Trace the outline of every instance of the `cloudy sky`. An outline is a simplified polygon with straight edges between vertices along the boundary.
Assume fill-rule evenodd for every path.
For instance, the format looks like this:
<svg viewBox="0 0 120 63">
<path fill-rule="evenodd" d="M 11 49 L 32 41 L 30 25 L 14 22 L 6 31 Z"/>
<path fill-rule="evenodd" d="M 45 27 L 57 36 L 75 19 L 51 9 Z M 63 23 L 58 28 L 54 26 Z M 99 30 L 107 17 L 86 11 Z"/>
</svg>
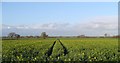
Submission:
<svg viewBox="0 0 120 63">
<path fill-rule="evenodd" d="M 105 35 L 103 34 L 107 33 L 111 35 L 117 35 L 118 21 L 117 17 L 118 11 L 118 3 L 116 2 L 60 2 L 62 3 L 58 2 L 37 2 L 6 2 L 2 3 L 2 24 L 2 35 L 5 36 L 10 32 L 15 32 L 21 35 L 40 35 L 41 32 L 46 32 L 48 35 L 53 36 L 61 36 L 59 35 L 66 36 L 74 36 L 83 34 L 87 35 L 96 36 Z"/>
</svg>

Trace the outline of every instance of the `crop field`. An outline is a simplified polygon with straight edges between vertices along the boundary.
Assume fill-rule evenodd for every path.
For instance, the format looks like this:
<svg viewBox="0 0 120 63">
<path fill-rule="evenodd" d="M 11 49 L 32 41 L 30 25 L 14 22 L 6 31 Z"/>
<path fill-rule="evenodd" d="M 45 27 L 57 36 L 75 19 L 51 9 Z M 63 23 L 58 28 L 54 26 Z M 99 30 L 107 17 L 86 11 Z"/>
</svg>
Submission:
<svg viewBox="0 0 120 63">
<path fill-rule="evenodd" d="M 2 40 L 2 61 L 46 61 L 44 62 L 51 61 L 55 61 L 53 62 L 59 61 L 63 62 L 64 61 L 91 61 L 89 62 L 96 61 L 116 61 L 120 60 L 120 58 L 118 54 L 118 39 L 116 38 L 58 38 L 60 39 L 52 38 L 48 38 L 46 39 L 26 39 L 10 40 Z"/>
</svg>

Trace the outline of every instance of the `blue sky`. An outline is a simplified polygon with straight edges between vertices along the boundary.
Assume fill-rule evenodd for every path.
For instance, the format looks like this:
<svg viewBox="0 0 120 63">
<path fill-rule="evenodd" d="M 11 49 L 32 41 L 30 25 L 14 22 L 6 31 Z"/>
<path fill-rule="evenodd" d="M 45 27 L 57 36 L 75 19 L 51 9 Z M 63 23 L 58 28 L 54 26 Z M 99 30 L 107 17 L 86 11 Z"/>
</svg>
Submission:
<svg viewBox="0 0 120 63">
<path fill-rule="evenodd" d="M 12 29 L 12 30 L 8 32 L 17 32 L 21 34 L 23 31 L 19 32 L 14 30 L 17 29 L 15 27 L 19 26 L 18 28 L 22 27 L 26 27 L 31 28 L 33 27 L 38 30 L 38 29 L 41 30 L 41 29 L 43 30 L 38 32 L 40 32 L 44 31 L 49 32 L 50 30 L 47 30 L 50 28 L 51 29 L 53 26 L 55 33 L 59 33 L 58 35 L 76 35 L 80 32 L 74 30 L 72 33 L 71 30 L 69 34 L 65 34 L 64 32 L 69 32 L 69 29 L 74 28 L 74 26 L 78 26 L 80 24 L 87 23 L 96 20 L 94 19 L 102 18 L 97 21 L 97 20 L 94 22 L 100 22 L 100 20 L 103 20 L 109 19 L 108 21 L 105 22 L 109 23 L 109 20 L 110 20 L 109 17 L 116 17 L 118 12 L 117 11 L 117 3 L 115 2 L 63 2 L 65 3 L 61 2 L 43 2 L 5 2 L 3 3 L 2 4 L 2 18 L 3 16 L 2 22 L 3 20 L 2 24 L 6 25 L 8 29 L 4 29 L 3 27 L 3 32 L 5 32 L 7 33 L 3 33 L 3 35 L 9 34 L 5 31 Z M 62 31 L 58 31 L 58 29 L 54 27 L 62 28 L 60 29 L 62 30 L 64 28 L 63 25 L 70 25 L 66 27 L 62 33 Z M 25 29 L 23 30 L 27 32 L 23 32 L 25 33 L 29 32 Z M 83 27 L 83 25 L 80 25 L 80 27 Z M 56 35 L 58 34 L 50 34 L 52 35 Z M 29 30 L 30 35 L 33 31 L 31 32 L 30 32 Z M 44 27 L 46 27 L 45 30 L 44 29 L 43 31 Z M 90 33 L 87 35 L 91 35 Z M 113 31 L 112 29 L 111 34 Z M 77 34 L 74 34 L 74 32 L 76 33 Z M 104 16 L 105 19 L 103 19 Z M 87 32 L 85 33 L 86 35 L 87 33 Z M 34 32 L 33 35 L 35 35 Z M 84 34 L 82 33 L 80 33 L 80 34 Z M 52 33 L 53 29 L 51 32 Z M 101 21 L 103 22 L 105 21 Z M 56 25 L 57 23 L 57 27 Z M 42 27 L 43 25 L 43 29 Z M 48 29 L 47 27 L 48 25 Z M 15 29 L 13 29 L 14 27 Z M 110 32 L 109 30 L 108 32 Z M 38 33 L 37 31 L 36 33 Z M 28 33 L 27 35 L 29 35 Z M 98 35 L 100 35 L 99 33 Z M 24 35 L 26 34 L 23 34 Z"/>
<path fill-rule="evenodd" d="M 120 0 L 0 0 L 3 2 L 118 2 Z"/>
<path fill-rule="evenodd" d="M 86 18 L 88 18 L 96 16 L 103 16 L 116 15 L 117 13 L 117 4 L 115 3 L 3 3 L 3 9 L 2 7 L 3 13 L 3 24 L 15 25 L 15 24 L 19 25 L 20 24 L 29 24 L 38 23 L 55 22 L 68 22 L 72 23 L 85 21 L 83 20 Z"/>
</svg>

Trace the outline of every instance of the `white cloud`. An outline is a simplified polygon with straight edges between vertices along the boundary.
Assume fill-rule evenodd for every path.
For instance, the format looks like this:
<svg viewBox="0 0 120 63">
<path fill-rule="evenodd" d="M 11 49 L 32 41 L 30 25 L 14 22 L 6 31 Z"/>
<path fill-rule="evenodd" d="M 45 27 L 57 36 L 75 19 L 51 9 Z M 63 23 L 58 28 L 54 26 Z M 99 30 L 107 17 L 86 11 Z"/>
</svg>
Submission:
<svg viewBox="0 0 120 63">
<path fill-rule="evenodd" d="M 98 17 L 92 18 L 87 21 L 86 20 L 83 24 L 83 22 L 75 25 L 74 27 L 75 27 L 74 31 L 75 30 L 79 32 L 83 32 L 87 34 L 89 33 L 89 35 L 92 34 L 98 34 L 98 35 L 106 33 L 113 34 L 117 34 L 118 28 L 118 17 L 116 16 L 101 16 L 103 17 L 99 16 Z"/>
<path fill-rule="evenodd" d="M 12 28 L 8 26 L 7 28 L 9 29 Z"/>
<path fill-rule="evenodd" d="M 47 23 L 43 24 L 37 24 L 23 25 L 14 26 L 2 24 L 2 29 L 11 29 L 9 28 L 13 29 L 11 28 L 18 29 L 49 29 L 47 30 L 51 29 L 55 29 L 60 28 L 62 29 L 70 25 L 68 24 L 70 23 L 61 23 L 63 24 L 59 23 Z"/>
<path fill-rule="evenodd" d="M 100 16 L 96 17 L 89 19 L 84 22 L 77 23 L 73 25 L 72 25 L 69 23 L 49 23 L 39 24 L 23 25 L 14 26 L 6 25 L 4 25 L 3 23 L 2 28 L 4 34 L 8 34 L 10 32 L 14 32 L 12 31 L 18 32 L 22 34 L 33 34 L 33 36 L 36 32 L 36 35 L 40 33 L 41 32 L 45 31 L 46 32 L 50 35 L 78 35 L 82 34 L 91 35 L 104 35 L 104 33 L 108 33 L 114 35 L 112 34 L 117 34 L 118 26 L 118 17 L 116 16 Z"/>
</svg>

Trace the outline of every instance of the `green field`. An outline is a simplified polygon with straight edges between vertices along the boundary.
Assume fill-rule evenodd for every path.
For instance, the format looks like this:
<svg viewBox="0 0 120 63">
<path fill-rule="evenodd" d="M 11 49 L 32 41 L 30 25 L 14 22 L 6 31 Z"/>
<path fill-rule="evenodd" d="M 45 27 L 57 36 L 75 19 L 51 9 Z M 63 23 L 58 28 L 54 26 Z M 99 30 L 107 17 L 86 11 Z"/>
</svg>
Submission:
<svg viewBox="0 0 120 63">
<path fill-rule="evenodd" d="M 119 58 L 120 60 L 120 57 L 118 55 L 118 39 L 116 38 L 58 38 L 60 39 L 52 38 L 49 38 L 45 39 L 26 39 L 10 40 L 2 40 L 2 61 L 92 61 L 90 62 L 95 61 L 118 61 Z"/>
</svg>

